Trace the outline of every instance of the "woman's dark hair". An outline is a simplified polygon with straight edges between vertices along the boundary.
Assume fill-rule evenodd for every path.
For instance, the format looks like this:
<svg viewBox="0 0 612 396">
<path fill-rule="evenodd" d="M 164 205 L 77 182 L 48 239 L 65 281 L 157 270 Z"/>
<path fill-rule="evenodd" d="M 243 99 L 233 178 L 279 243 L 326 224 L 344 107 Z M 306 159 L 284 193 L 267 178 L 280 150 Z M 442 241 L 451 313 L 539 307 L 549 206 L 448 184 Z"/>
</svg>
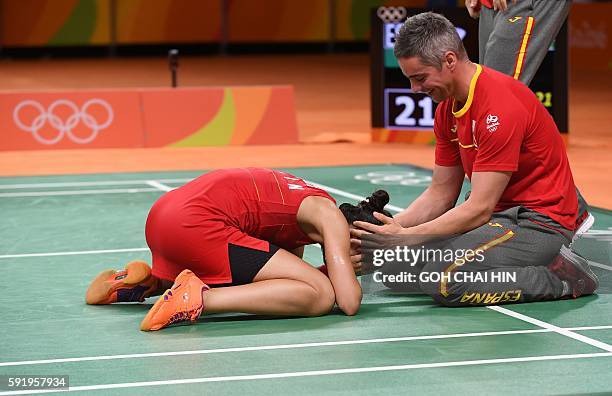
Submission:
<svg viewBox="0 0 612 396">
<path fill-rule="evenodd" d="M 370 196 L 356 205 L 345 203 L 342 204 L 338 207 L 350 225 L 355 221 L 363 221 L 377 225 L 381 225 L 384 224 L 373 216 L 373 212 L 377 212 L 382 213 L 389 217 L 393 217 L 388 211 L 384 210 L 384 206 L 389 203 L 389 194 L 384 190 L 377 190 Z"/>
</svg>

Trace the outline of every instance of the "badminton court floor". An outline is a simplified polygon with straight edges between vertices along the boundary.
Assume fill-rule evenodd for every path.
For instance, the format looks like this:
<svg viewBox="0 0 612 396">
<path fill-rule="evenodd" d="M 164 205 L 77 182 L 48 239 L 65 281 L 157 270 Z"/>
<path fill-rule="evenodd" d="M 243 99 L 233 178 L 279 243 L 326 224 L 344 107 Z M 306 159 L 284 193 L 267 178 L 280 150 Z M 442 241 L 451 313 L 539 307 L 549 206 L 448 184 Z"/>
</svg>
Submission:
<svg viewBox="0 0 612 396">
<path fill-rule="evenodd" d="M 101 270 L 120 267 L 131 259 L 151 260 L 144 238 L 144 225 L 149 208 L 164 191 L 181 185 L 205 171 L 0 178 L 0 307 L 0 376 L 69 375 L 70 391 L 82 394 L 212 395 L 277 394 L 346 394 L 357 395 L 422 394 L 571 394 L 612 392 L 612 238 L 612 212 L 593 208 L 597 220 L 592 230 L 576 244 L 579 252 L 598 263 L 594 269 L 603 284 L 599 294 L 578 299 L 497 307 L 443 308 L 426 296 L 393 294 L 381 289 L 367 289 L 360 314 L 349 318 L 336 311 L 324 317 L 283 319 L 237 314 L 208 316 L 192 326 L 179 326 L 152 333 L 139 332 L 139 324 L 155 299 L 139 304 L 88 307 L 83 300 L 88 282 Z M 399 210 L 413 200 L 430 182 L 431 171 L 404 165 L 284 169 L 326 189 L 340 202 L 355 202 L 380 187 L 390 192 L 392 212 Z M 318 265 L 322 260 L 319 248 L 309 245 L 305 258 Z M 3 387 L 0 395 L 13 392 Z"/>
</svg>

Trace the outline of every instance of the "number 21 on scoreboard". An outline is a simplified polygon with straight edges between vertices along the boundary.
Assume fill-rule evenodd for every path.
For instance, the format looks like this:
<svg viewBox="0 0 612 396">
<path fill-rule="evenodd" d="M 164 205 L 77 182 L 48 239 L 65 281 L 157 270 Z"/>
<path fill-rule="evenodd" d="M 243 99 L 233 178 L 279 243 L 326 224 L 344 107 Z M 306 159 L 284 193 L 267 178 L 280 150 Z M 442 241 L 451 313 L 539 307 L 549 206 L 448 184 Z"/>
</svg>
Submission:
<svg viewBox="0 0 612 396">
<path fill-rule="evenodd" d="M 430 97 L 422 93 L 415 93 L 409 89 L 385 89 L 384 102 L 385 128 L 392 129 L 432 129 L 434 122 L 434 114 L 436 105 Z"/>
</svg>

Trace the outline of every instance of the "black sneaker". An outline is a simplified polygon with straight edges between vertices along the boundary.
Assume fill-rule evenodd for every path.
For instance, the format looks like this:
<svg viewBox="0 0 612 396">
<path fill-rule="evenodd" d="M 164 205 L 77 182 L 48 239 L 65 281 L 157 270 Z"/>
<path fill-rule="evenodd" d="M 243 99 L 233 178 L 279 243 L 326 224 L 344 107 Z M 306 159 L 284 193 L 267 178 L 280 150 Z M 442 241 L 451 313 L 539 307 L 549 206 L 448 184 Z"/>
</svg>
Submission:
<svg viewBox="0 0 612 396">
<path fill-rule="evenodd" d="M 593 272 L 588 264 L 588 260 L 564 246 L 562 246 L 559 254 L 548 267 L 550 271 L 559 277 L 562 281 L 566 281 L 570 287 L 571 297 L 577 298 L 583 295 L 588 295 L 592 294 L 597 290 L 599 283 L 597 276 Z"/>
</svg>

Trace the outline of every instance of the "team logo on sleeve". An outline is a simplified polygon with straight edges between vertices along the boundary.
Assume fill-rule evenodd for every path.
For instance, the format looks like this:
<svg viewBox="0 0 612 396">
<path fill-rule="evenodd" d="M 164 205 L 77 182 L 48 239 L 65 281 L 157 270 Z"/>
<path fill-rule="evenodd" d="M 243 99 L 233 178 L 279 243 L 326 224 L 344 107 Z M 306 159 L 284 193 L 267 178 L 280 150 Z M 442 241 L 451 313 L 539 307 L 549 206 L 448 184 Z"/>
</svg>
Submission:
<svg viewBox="0 0 612 396">
<path fill-rule="evenodd" d="M 498 121 L 498 117 L 494 115 L 490 114 L 488 114 L 486 120 L 486 127 L 489 132 L 495 132 L 500 124 Z"/>
</svg>

